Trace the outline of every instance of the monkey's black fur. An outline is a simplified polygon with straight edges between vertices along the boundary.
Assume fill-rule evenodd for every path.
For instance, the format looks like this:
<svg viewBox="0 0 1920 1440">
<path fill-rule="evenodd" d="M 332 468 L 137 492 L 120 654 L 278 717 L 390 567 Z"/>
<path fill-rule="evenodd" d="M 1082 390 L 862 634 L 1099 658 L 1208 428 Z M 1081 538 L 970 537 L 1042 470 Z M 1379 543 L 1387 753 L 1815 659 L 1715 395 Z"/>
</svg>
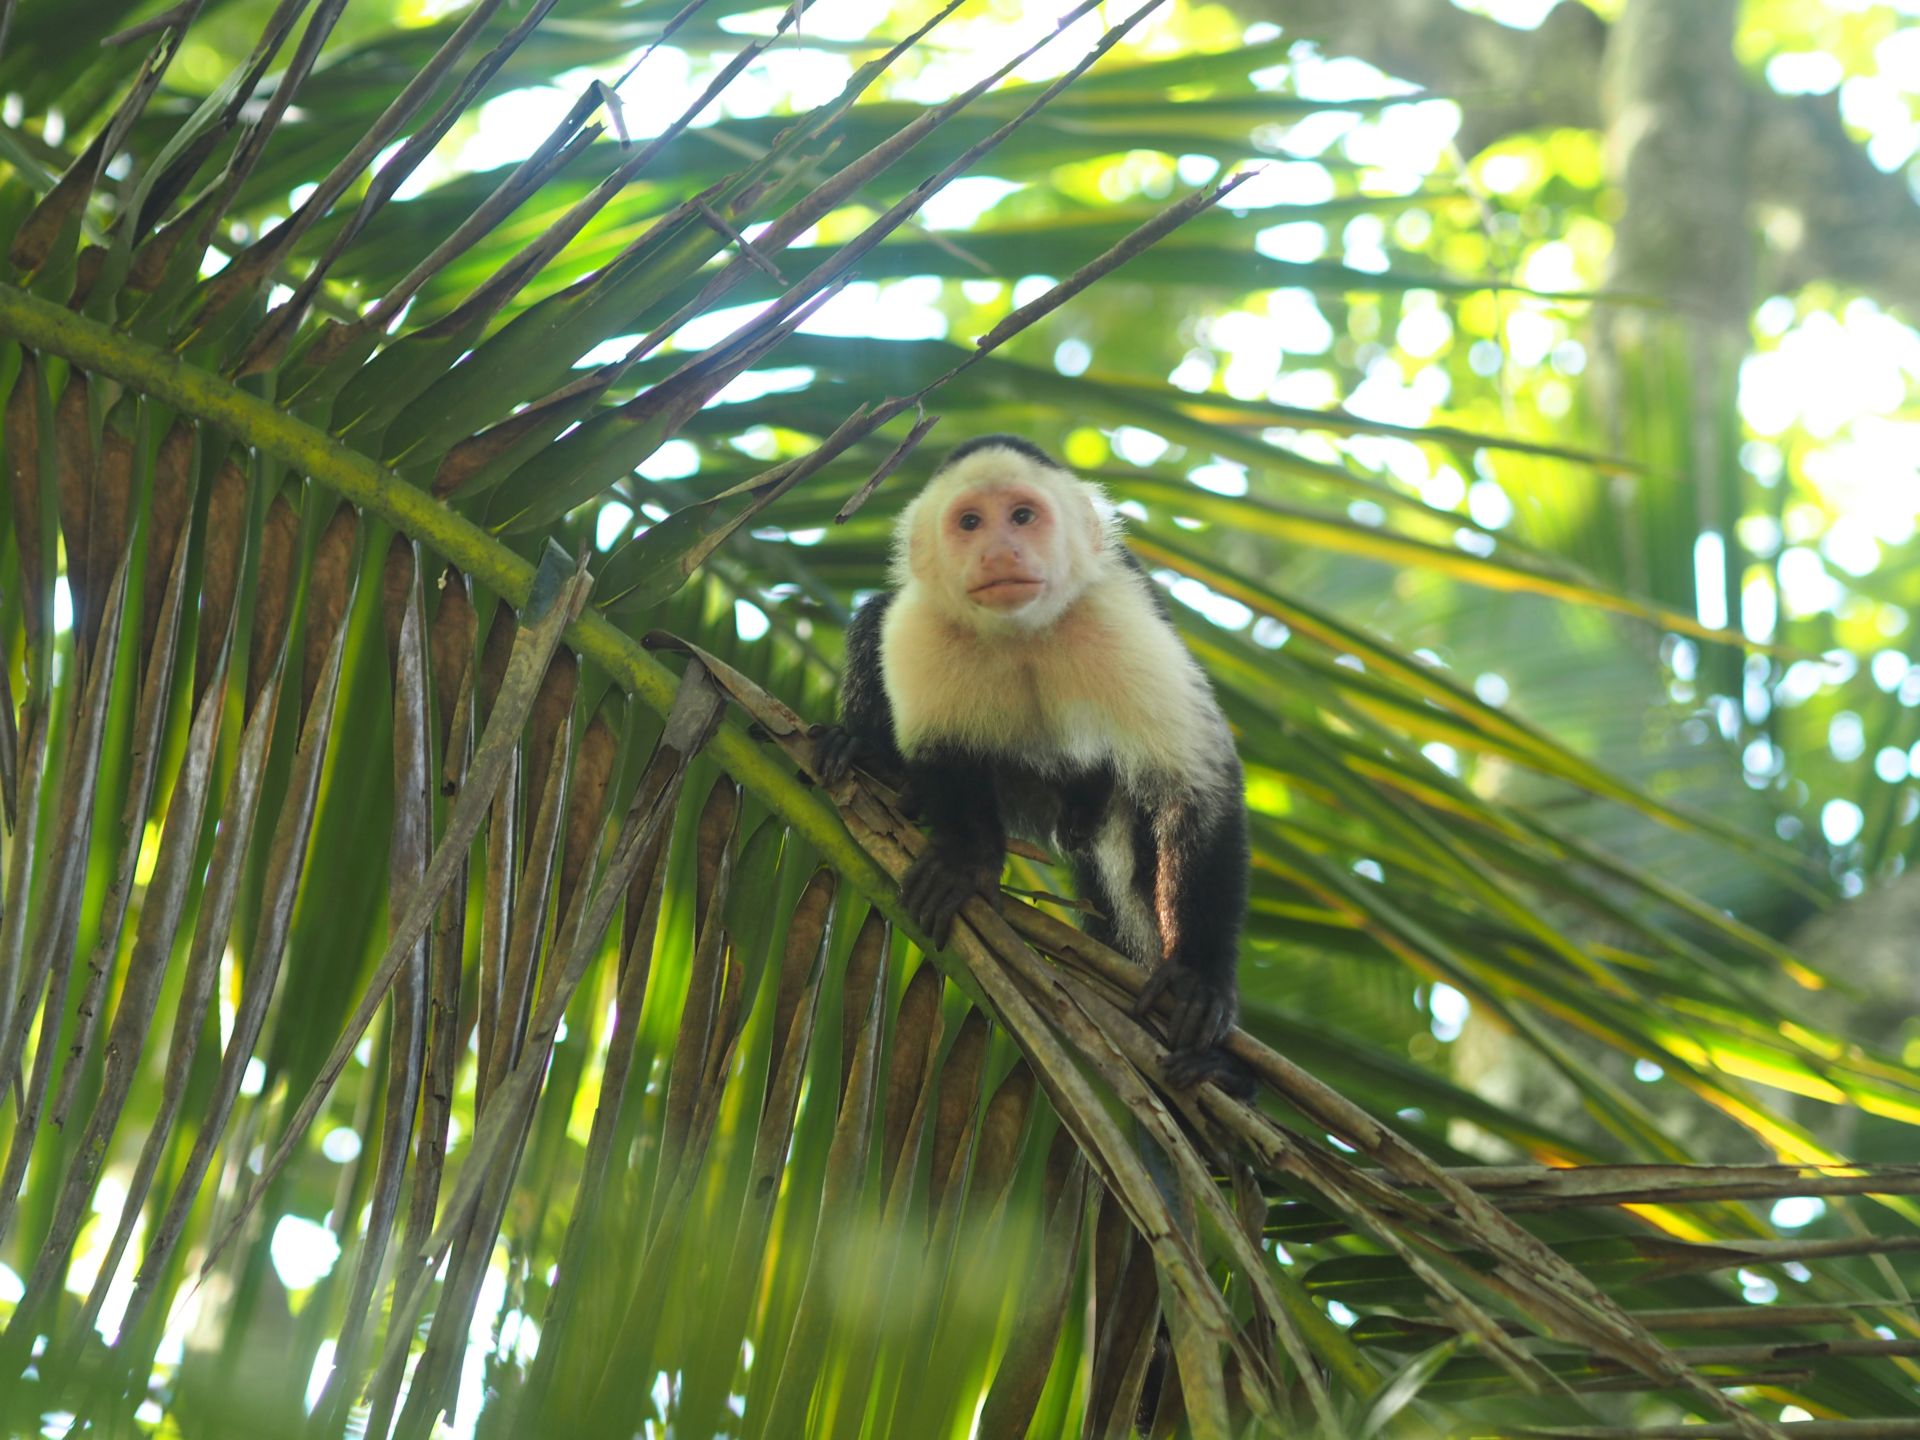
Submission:
<svg viewBox="0 0 1920 1440">
<path fill-rule="evenodd" d="M 988 449 L 1010 450 L 1049 468 L 1057 470 L 1065 469 L 1060 462 L 1040 447 L 1022 438 L 1003 434 L 989 434 L 966 441 L 957 446 L 946 456 L 940 468 L 946 469 L 973 454 Z"/>
</svg>

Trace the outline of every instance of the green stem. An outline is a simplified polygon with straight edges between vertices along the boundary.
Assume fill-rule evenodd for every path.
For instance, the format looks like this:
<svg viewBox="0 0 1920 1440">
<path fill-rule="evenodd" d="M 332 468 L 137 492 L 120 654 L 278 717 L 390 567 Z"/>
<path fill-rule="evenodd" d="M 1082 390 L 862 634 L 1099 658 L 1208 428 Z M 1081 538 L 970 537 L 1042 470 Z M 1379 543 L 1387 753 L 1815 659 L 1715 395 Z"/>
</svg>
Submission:
<svg viewBox="0 0 1920 1440">
<path fill-rule="evenodd" d="M 534 567 L 468 520 L 367 456 L 211 372 L 189 365 L 178 357 L 10 285 L 0 284 L 0 334 L 37 351 L 58 356 L 86 372 L 112 378 L 199 421 L 211 423 L 384 520 L 518 607 L 526 602 Z M 911 931 L 893 884 L 845 830 L 833 809 L 786 771 L 780 751 L 754 743 L 737 725 L 727 724 L 716 733 L 708 747 L 724 768 L 783 818 L 899 926 Z M 590 608 L 564 634 L 574 652 L 596 663 L 663 717 L 672 703 L 679 679 L 634 639 Z"/>
</svg>

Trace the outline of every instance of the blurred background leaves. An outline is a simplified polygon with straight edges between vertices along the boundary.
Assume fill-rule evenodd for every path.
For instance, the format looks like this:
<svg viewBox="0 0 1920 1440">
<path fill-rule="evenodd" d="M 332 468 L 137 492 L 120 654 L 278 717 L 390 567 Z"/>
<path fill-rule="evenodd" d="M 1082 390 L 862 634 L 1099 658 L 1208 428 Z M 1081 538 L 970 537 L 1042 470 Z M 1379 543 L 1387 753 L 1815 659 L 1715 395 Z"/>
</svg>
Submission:
<svg viewBox="0 0 1920 1440">
<path fill-rule="evenodd" d="M 47 1433 L 1112 1433 L 1277 1424 L 1359 1434 L 1664 1425 L 1733 1407 L 1739 1425 L 1881 1416 L 1915 1434 L 1912 1177 L 1755 1166 L 1906 1159 L 1920 1109 L 1911 961 L 1920 671 L 1908 656 L 1920 498 L 1911 182 L 1920 60 L 1909 5 L 1660 0 L 1014 6 L 306 3 L 19 3 L 0 9 L 6 515 L 0 552 L 6 847 L 0 930 L 6 1424 Z M 1206 1196 L 1121 1058 L 983 1008 L 981 955 L 932 962 L 889 925 L 886 876 L 782 756 L 714 718 L 719 664 L 811 719 L 826 719 L 850 606 L 883 580 L 889 520 L 946 446 L 995 429 L 1028 435 L 1109 487 L 1232 717 L 1247 764 L 1257 860 L 1243 978 L 1246 1030 L 1488 1196 L 1666 1340 L 1629 1363 L 1523 1280 L 1492 1283 L 1474 1247 L 1517 1264 L 1516 1242 L 1377 1137 L 1276 1070 L 1260 1117 L 1182 1110 L 1226 1186 Z M 1084 1065 L 1148 1139 L 1121 1155 L 1062 1090 Z M 1095 1016 L 1114 981 L 1035 919 L 1019 924 Z M 1132 1238 L 1156 1186 L 1206 1271 Z M 1561 1192 L 1533 1164 L 1718 1166 L 1593 1173 Z M 1040 859 L 1015 857 L 1009 883 L 1042 895 L 1066 886 Z M 710 667 L 643 651 L 651 630 L 696 642 Z M 1427 1203 L 1383 1206 L 1376 1163 Z"/>
</svg>

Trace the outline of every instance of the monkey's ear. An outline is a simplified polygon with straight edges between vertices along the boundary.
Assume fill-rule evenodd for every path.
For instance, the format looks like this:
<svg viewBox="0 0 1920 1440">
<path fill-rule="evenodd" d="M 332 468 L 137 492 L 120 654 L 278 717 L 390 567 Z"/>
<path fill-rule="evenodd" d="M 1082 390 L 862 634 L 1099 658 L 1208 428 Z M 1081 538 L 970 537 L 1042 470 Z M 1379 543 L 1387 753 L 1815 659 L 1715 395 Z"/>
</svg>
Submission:
<svg viewBox="0 0 1920 1440">
<path fill-rule="evenodd" d="M 1083 515 L 1088 553 L 1096 558 L 1105 552 L 1111 528 L 1111 505 L 1102 489 L 1091 482 L 1077 481 L 1074 486 L 1079 495 L 1079 507 Z"/>
<path fill-rule="evenodd" d="M 902 588 L 912 579 L 926 580 L 935 559 L 928 549 L 934 539 L 924 522 L 927 508 L 924 491 L 908 503 L 895 520 L 891 540 L 891 579 L 895 588 Z"/>
<path fill-rule="evenodd" d="M 922 581 L 929 581 L 938 564 L 937 549 L 940 540 L 935 526 L 929 519 L 929 507 L 917 505 L 914 513 L 908 516 L 902 539 L 908 570 L 914 577 Z"/>
</svg>

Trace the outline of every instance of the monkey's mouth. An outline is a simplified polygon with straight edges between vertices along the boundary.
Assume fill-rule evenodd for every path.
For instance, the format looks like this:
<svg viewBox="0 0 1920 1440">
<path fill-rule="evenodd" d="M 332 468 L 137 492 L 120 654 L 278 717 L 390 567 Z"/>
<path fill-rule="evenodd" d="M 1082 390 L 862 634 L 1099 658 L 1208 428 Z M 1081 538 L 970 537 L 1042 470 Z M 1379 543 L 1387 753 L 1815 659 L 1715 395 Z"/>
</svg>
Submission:
<svg viewBox="0 0 1920 1440">
<path fill-rule="evenodd" d="M 1042 588 L 1043 582 L 1037 578 L 1015 577 L 1003 577 L 971 588 L 969 593 L 972 598 L 982 603 L 993 605 L 1009 604 L 1030 597 Z"/>
</svg>

